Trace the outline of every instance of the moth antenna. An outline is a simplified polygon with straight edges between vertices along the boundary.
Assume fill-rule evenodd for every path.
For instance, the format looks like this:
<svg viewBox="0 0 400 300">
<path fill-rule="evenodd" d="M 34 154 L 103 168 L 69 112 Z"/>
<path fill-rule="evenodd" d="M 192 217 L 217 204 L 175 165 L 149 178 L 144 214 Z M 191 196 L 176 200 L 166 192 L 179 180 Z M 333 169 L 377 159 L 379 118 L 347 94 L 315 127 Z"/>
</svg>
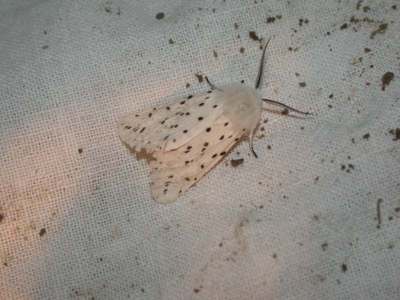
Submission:
<svg viewBox="0 0 400 300">
<path fill-rule="evenodd" d="M 278 101 L 266 98 L 262 98 L 263 101 L 267 103 L 269 103 L 283 107 L 289 111 L 292 111 L 300 114 L 307 115 L 312 115 L 312 113 L 308 112 L 301 111 L 287 105 Z"/>
<path fill-rule="evenodd" d="M 263 73 L 265 57 L 267 47 L 271 39 L 270 37 L 266 43 L 264 47 L 261 59 L 257 76 L 255 86 L 256 90 L 257 89 L 260 87 L 262 78 L 263 77 Z"/>
</svg>

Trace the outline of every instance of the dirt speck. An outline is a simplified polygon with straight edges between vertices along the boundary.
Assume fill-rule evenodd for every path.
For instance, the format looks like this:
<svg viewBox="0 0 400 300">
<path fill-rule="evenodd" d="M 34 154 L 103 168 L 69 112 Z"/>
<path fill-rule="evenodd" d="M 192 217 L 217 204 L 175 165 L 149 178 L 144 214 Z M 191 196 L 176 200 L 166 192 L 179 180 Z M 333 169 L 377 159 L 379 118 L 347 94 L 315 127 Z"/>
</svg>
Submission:
<svg viewBox="0 0 400 300">
<path fill-rule="evenodd" d="M 236 23 L 234 23 L 234 28 L 237 29 L 239 28 L 239 25 Z"/>
<path fill-rule="evenodd" d="M 340 30 L 343 30 L 348 28 L 348 24 L 346 23 L 345 23 L 340 26 Z"/>
<path fill-rule="evenodd" d="M 390 129 L 389 132 L 392 136 L 393 134 L 393 141 L 397 141 L 400 140 L 400 128 L 396 128 L 394 129 Z"/>
<path fill-rule="evenodd" d="M 377 29 L 372 32 L 371 31 L 370 38 L 370 39 L 374 39 L 377 34 L 384 34 L 386 31 L 388 27 L 388 24 L 386 23 L 382 23 L 384 24 L 380 24 Z"/>
<path fill-rule="evenodd" d="M 197 287 L 199 288 L 195 288 L 194 287 L 193 292 L 197 294 L 198 293 L 200 292 L 203 287 L 201 286 Z"/>
<path fill-rule="evenodd" d="M 107 6 L 104 7 L 105 12 L 111 14 L 112 12 L 112 11 L 111 7 L 107 5 Z"/>
<path fill-rule="evenodd" d="M 366 12 L 370 11 L 370 7 L 368 6 L 364 6 L 363 9 L 364 12 Z"/>
<path fill-rule="evenodd" d="M 43 45 L 41 48 L 44 50 L 49 48 L 49 46 L 47 45 Z"/>
<path fill-rule="evenodd" d="M 217 54 L 216 50 L 213 50 L 213 55 L 216 59 L 218 56 L 218 52 Z"/>
<path fill-rule="evenodd" d="M 366 140 L 368 140 L 370 138 L 370 134 L 368 133 L 365 134 L 361 137 Z"/>
<path fill-rule="evenodd" d="M 361 7 L 363 0 L 359 0 L 356 5 L 356 9 L 359 10 Z"/>
<path fill-rule="evenodd" d="M 161 12 L 157 13 L 155 17 L 156 17 L 157 20 L 160 20 L 164 18 L 165 17 L 165 13 L 164 12 Z"/>
<path fill-rule="evenodd" d="M 289 110 L 286 108 L 282 110 L 281 114 L 284 115 L 288 115 L 289 114 Z"/>
<path fill-rule="evenodd" d="M 272 256 L 274 259 L 277 259 L 277 254 L 275 253 L 273 253 Z"/>
<path fill-rule="evenodd" d="M 195 75 L 197 78 L 200 84 L 201 83 L 202 83 L 204 79 L 203 76 L 204 75 L 199 74 L 195 74 Z"/>
<path fill-rule="evenodd" d="M 382 221 L 382 217 L 381 208 L 383 201 L 383 200 L 384 199 L 381 198 L 377 199 L 376 207 L 377 215 L 376 220 L 377 218 L 378 223 L 376 227 L 379 229 L 381 227 Z"/>
<path fill-rule="evenodd" d="M 394 73 L 392 72 L 387 72 L 382 76 L 381 81 L 382 82 L 381 89 L 383 91 L 385 91 L 386 88 L 391 82 L 394 78 Z"/>
<path fill-rule="evenodd" d="M 305 19 L 301 18 L 299 20 L 299 26 L 303 26 L 303 24 L 308 24 L 309 21 L 306 17 Z"/>
<path fill-rule="evenodd" d="M 242 46 L 239 50 L 241 54 L 242 52 L 242 55 L 245 51 L 245 48 L 243 47 Z"/>
<path fill-rule="evenodd" d="M 365 49 L 364 47 L 364 52 L 367 53 L 371 52 L 371 49 L 366 47 Z"/>
<path fill-rule="evenodd" d="M 341 269 L 344 274 L 347 270 L 348 269 L 346 264 L 344 262 L 341 266 Z"/>
<path fill-rule="evenodd" d="M 267 17 L 266 23 L 267 21 L 267 23 L 271 23 L 275 22 L 276 18 L 274 17 Z"/>
<path fill-rule="evenodd" d="M 249 36 L 252 40 L 257 41 L 261 41 L 261 40 L 257 35 L 255 31 L 250 31 L 249 34 Z"/>
<path fill-rule="evenodd" d="M 328 247 L 328 243 L 327 242 L 323 242 L 325 243 L 321 244 L 321 247 L 323 251 L 326 251 Z"/>
<path fill-rule="evenodd" d="M 306 87 L 306 82 L 300 82 L 299 85 L 301 87 Z"/>
<path fill-rule="evenodd" d="M 83 149 L 81 148 L 79 148 L 78 151 L 79 154 L 82 154 L 83 153 Z"/>
<path fill-rule="evenodd" d="M 231 161 L 230 162 L 232 167 L 237 167 L 243 163 L 244 161 L 244 159 L 242 158 L 238 159 L 231 159 Z"/>
<path fill-rule="evenodd" d="M 175 43 L 173 39 L 171 37 L 169 40 L 169 44 L 174 44 Z"/>
<path fill-rule="evenodd" d="M 4 220 L 5 216 L 4 218 L 4 214 L 0 213 L 0 223 Z"/>
<path fill-rule="evenodd" d="M 44 228 L 40 229 L 39 234 L 40 237 L 44 236 L 46 234 L 46 230 L 47 229 Z"/>
<path fill-rule="evenodd" d="M 185 87 L 188 88 L 190 87 L 190 83 L 186 83 Z"/>
</svg>

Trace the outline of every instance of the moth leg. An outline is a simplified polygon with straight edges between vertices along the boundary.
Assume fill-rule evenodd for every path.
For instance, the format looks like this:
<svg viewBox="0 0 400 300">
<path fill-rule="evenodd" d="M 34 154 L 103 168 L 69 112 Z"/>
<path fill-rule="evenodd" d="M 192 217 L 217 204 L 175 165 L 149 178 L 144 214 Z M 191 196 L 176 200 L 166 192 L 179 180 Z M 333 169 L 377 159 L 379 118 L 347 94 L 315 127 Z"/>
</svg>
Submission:
<svg viewBox="0 0 400 300">
<path fill-rule="evenodd" d="M 312 113 L 308 112 L 304 112 L 291 107 L 285 104 L 275 100 L 264 98 L 262 98 L 263 101 L 269 103 L 283 107 L 288 111 L 292 111 L 300 114 L 307 115 L 312 115 Z"/>
<path fill-rule="evenodd" d="M 254 133 L 252 133 L 249 138 L 249 146 L 252 153 L 255 157 L 256 158 L 258 158 L 258 156 L 254 149 L 253 145 L 253 141 Z"/>
<path fill-rule="evenodd" d="M 205 79 L 208 85 L 210 86 L 211 90 L 216 90 L 214 89 L 221 91 L 223 90 L 221 89 L 216 86 L 211 82 L 210 81 L 208 77 L 209 76 L 204 76 Z"/>
</svg>

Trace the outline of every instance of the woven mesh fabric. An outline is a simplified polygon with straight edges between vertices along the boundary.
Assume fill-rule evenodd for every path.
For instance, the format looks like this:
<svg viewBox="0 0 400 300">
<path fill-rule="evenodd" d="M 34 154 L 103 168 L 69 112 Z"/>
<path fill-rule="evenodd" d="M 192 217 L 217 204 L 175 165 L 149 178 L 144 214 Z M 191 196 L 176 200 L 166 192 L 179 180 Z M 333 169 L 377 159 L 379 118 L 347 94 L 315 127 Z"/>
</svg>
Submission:
<svg viewBox="0 0 400 300">
<path fill-rule="evenodd" d="M 399 1 L 320 1 L 239 0 L 169 1 L 2 0 L 0 7 L 0 299 L 400 299 L 400 136 L 400 83 L 399 79 L 400 7 Z M 160 205 L 151 198 L 148 166 L 131 155 L 117 137 L 116 122 L 125 113 L 173 101 L 183 96 L 207 90 L 206 84 L 198 81 L 195 74 L 205 73 L 218 85 L 242 81 L 253 86 L 261 53 L 259 45 L 252 31 L 260 38 L 273 38 L 268 49 L 262 94 L 315 114 L 312 118 L 302 119 L 265 112 L 255 145 L 258 159 L 252 156 L 246 143 L 242 143 L 218 166 L 173 204 Z M 230 160 L 244 158 L 242 165 L 232 167 Z"/>
</svg>

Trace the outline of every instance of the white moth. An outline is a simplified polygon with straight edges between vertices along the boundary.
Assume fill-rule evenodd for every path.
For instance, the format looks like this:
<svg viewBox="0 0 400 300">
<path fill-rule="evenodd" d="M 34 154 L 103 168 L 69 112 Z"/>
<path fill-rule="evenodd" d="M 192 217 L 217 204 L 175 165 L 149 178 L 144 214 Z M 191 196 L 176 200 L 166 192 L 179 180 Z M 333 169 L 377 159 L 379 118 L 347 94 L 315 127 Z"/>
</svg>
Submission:
<svg viewBox="0 0 400 300">
<path fill-rule="evenodd" d="M 138 158 L 146 158 L 151 168 L 151 186 L 153 198 L 160 203 L 169 203 L 174 201 L 184 192 L 197 182 L 208 172 L 222 160 L 232 147 L 245 137 L 249 138 L 249 143 L 252 153 L 257 157 L 253 149 L 253 138 L 260 121 L 263 101 L 282 106 L 287 113 L 289 110 L 304 114 L 308 114 L 292 108 L 282 103 L 273 100 L 262 98 L 257 92 L 261 82 L 264 62 L 268 41 L 264 47 L 256 81 L 255 88 L 235 84 L 220 88 L 216 87 L 206 79 L 211 88 L 207 93 L 187 97 L 187 99 L 180 99 L 172 104 L 126 115 L 119 122 L 118 133 L 122 142 L 135 152 Z"/>
</svg>

